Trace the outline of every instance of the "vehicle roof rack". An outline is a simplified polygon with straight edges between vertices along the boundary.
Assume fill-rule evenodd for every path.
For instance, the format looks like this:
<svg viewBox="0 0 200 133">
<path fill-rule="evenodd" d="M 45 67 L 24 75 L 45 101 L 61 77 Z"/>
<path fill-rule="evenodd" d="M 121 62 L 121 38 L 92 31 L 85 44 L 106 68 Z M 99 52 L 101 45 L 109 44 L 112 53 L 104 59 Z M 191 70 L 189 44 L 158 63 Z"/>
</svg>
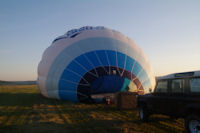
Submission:
<svg viewBox="0 0 200 133">
<path fill-rule="evenodd" d="M 157 77 L 157 80 L 167 79 L 174 78 L 188 77 L 195 77 L 200 76 L 200 70 L 196 71 L 184 72 L 178 73 L 168 74 L 168 75 Z"/>
</svg>

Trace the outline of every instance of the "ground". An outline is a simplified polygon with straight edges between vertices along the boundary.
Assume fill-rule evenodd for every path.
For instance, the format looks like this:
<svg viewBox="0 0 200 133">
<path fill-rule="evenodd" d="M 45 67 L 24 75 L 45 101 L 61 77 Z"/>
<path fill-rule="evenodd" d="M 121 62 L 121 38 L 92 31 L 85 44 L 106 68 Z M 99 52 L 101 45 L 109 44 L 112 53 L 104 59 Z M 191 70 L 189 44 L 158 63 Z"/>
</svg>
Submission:
<svg viewBox="0 0 200 133">
<path fill-rule="evenodd" d="M 44 132 L 53 133 L 71 133 L 69 132 L 76 133 L 82 132 L 85 133 L 102 133 L 119 132 L 130 133 L 128 132 L 141 133 L 145 132 L 154 133 L 170 133 L 174 132 L 177 133 L 184 132 L 184 121 L 181 119 L 173 120 L 166 116 L 156 115 L 151 116 L 149 123 L 143 123 L 139 121 L 138 116 L 137 110 L 117 110 L 114 105 L 110 106 L 101 104 L 93 104 L 75 103 L 46 98 L 41 95 L 36 85 L 0 85 L 0 133 L 46 133 Z"/>
</svg>

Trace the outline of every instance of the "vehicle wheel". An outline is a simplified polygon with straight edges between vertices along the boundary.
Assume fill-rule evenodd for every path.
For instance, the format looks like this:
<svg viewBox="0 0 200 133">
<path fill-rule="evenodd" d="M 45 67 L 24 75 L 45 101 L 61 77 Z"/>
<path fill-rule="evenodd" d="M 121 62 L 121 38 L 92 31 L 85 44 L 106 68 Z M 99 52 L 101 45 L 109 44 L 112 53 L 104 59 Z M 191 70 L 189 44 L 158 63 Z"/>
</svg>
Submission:
<svg viewBox="0 0 200 133">
<path fill-rule="evenodd" d="M 139 106 L 139 117 L 141 121 L 147 121 L 148 120 L 148 116 L 149 116 L 147 108 L 145 106 L 141 106 L 140 108 Z"/>
<path fill-rule="evenodd" d="M 185 119 L 185 128 L 187 133 L 200 133 L 200 117 L 196 115 L 188 115 Z"/>
</svg>

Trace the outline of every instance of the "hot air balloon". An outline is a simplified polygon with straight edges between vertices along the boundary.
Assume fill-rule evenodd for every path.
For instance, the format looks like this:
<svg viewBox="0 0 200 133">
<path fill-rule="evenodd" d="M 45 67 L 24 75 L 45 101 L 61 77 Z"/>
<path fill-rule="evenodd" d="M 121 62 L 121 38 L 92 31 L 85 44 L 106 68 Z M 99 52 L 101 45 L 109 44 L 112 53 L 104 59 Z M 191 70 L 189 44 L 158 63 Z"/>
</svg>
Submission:
<svg viewBox="0 0 200 133">
<path fill-rule="evenodd" d="M 150 65 L 144 53 L 132 40 L 117 31 L 100 26 L 96 27 L 86 26 L 79 29 L 74 29 L 69 31 L 65 34 L 56 38 L 48 48 L 44 52 L 41 60 L 38 66 L 38 79 L 37 81 L 41 94 L 46 97 L 77 102 L 81 102 L 95 100 L 90 96 L 100 94 L 109 94 L 123 91 L 134 92 L 141 94 L 149 93 L 149 89 L 155 87 L 155 79 Z"/>
</svg>

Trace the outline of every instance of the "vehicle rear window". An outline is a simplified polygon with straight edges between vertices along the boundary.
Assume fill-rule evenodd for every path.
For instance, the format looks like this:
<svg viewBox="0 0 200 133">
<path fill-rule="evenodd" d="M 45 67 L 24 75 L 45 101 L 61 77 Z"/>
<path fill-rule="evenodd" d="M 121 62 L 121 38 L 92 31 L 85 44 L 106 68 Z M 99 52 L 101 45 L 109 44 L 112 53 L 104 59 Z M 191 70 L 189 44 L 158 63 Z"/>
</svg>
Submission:
<svg viewBox="0 0 200 133">
<path fill-rule="evenodd" d="M 157 92 L 167 92 L 167 81 L 158 81 L 157 84 L 157 86 L 155 90 Z"/>
<path fill-rule="evenodd" d="M 200 92 L 200 78 L 194 78 L 190 79 L 190 91 L 193 92 Z"/>
<path fill-rule="evenodd" d="M 185 80 L 183 79 L 176 79 L 172 80 L 172 93 L 183 93 L 184 92 L 185 84 Z"/>
</svg>

